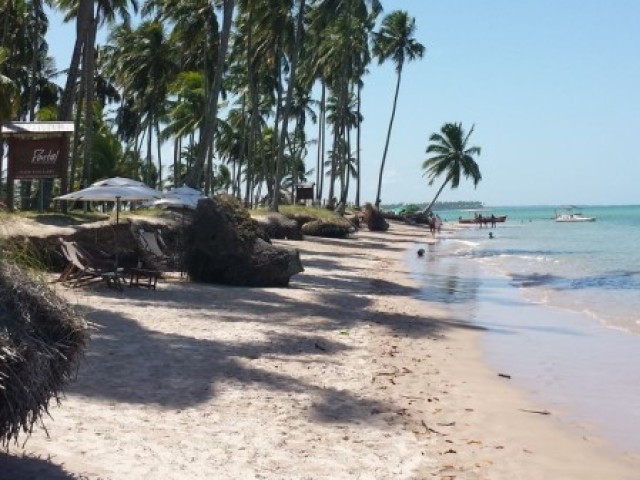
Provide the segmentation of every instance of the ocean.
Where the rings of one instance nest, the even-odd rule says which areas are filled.
[[[443,304],[458,318],[467,319],[487,329],[480,339],[487,361],[496,371],[510,374],[513,381],[542,404],[559,413],[586,436],[593,435],[605,437],[617,447],[628,452],[640,454],[640,358],[640,206],[591,206],[580,209],[584,215],[596,217],[596,222],[576,223],[559,223],[554,221],[554,207],[495,207],[481,214],[507,215],[507,221],[493,229],[473,227],[449,230],[446,224],[456,224],[459,217],[472,217],[473,213],[465,211],[445,211],[437,212],[446,222],[437,244],[417,243],[414,251],[407,252],[407,260],[413,274],[422,285],[422,298]],[[425,257],[415,255],[418,248],[426,249]]]

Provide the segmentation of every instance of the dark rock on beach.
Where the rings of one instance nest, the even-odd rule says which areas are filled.
[[[221,195],[210,199],[204,199],[199,202],[191,225],[186,228],[184,261],[186,270],[191,279],[198,282],[245,286],[287,286],[291,276],[303,270],[298,251],[272,245],[258,223],[250,217],[249,213],[233,196]]]
[[[305,223],[302,227],[302,233],[306,235],[330,238],[346,238],[351,233],[355,232],[355,227],[345,219],[339,218],[328,220],[320,219]]]
[[[363,213],[363,221],[367,226],[370,231],[387,231],[389,227],[389,224],[386,220],[381,212],[371,204],[367,203],[365,206]]]
[[[302,240],[303,236],[297,221],[289,218],[279,213],[272,212],[256,219],[270,238],[296,240]]]

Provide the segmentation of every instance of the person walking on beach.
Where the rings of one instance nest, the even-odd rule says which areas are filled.
[[[438,214],[436,214],[435,219],[435,227],[438,233],[440,233],[441,232],[442,224],[443,223],[441,218],[440,218]]]
[[[494,214],[491,214],[490,221],[491,219],[491,228],[496,228],[496,218]]]
[[[430,216],[428,221],[430,232],[433,235],[431,236],[435,236],[436,228],[436,219],[433,215],[431,216]]]

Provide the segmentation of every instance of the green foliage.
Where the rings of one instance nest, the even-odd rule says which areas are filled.
[[[318,219],[331,219],[342,218],[338,213],[322,208],[316,207],[312,207],[293,205],[281,206],[281,213],[290,218],[294,217],[297,215],[307,215],[313,218]]]
[[[230,223],[236,226],[239,239],[243,242],[252,244],[258,238],[262,237],[262,232],[261,228],[256,221],[252,219],[249,212],[238,199],[230,195],[222,194],[215,197],[216,200],[229,217]]]
[[[430,143],[425,152],[433,155],[425,160],[422,165],[425,175],[429,180],[429,185],[433,184],[436,178],[444,175],[445,179],[434,198],[425,211],[430,211],[438,197],[448,183],[454,189],[458,187],[462,176],[470,178],[473,182],[475,188],[482,178],[479,167],[474,158],[480,155],[481,150],[478,146],[468,147],[468,141],[474,130],[474,125],[467,134],[462,127],[461,123],[445,123],[441,128],[441,132],[432,134],[429,139]]]
[[[320,219],[307,222],[302,226],[301,230],[304,235],[332,238],[346,238],[355,228],[346,220],[342,218],[336,219]]]
[[[10,262],[22,268],[42,272],[46,270],[48,265],[51,263],[50,259],[51,251],[40,248],[27,239],[15,238],[11,239],[3,239],[0,243],[0,257],[3,261]]]

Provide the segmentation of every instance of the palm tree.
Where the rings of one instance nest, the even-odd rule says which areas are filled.
[[[377,0],[322,0],[317,3],[317,8],[310,12],[310,30],[313,46],[306,49],[311,59],[307,61],[315,77],[321,81],[323,97],[325,85],[329,90],[331,96],[337,100],[339,110],[346,109],[352,95],[362,80],[371,57],[369,50],[369,35],[375,24],[375,20],[382,10],[382,4]],[[333,164],[348,162],[348,148],[339,148],[337,143],[350,144],[351,128],[359,126],[345,124],[346,117],[342,117],[333,125],[332,156],[332,163],[329,170],[333,172],[344,171],[343,167]],[[324,114],[322,101],[320,118],[319,135],[320,145],[317,162],[318,168],[318,199],[322,194],[323,175],[321,171],[326,163],[322,158],[324,154],[324,126],[326,118]],[[334,173],[329,179],[328,192],[329,202],[333,203],[336,177]],[[340,196],[342,198],[346,192],[342,189]]]
[[[282,174],[282,168],[285,146],[285,142],[288,136],[288,128],[289,116],[292,103],[293,97],[298,59],[302,44],[304,28],[304,15],[306,0],[299,0],[298,12],[293,50],[290,59],[288,84],[284,104],[276,164],[274,184],[276,189],[276,192],[272,199],[270,210],[277,212],[279,208],[279,191]]]
[[[145,172],[150,173],[155,171],[149,167],[152,160],[152,137],[155,131],[158,149],[163,138],[157,134],[160,122],[164,115],[169,88],[179,69],[173,44],[169,41],[162,23],[156,20],[142,22],[134,31],[125,26],[116,29],[110,39],[115,43],[106,50],[106,69],[124,89],[126,97],[134,99],[134,106],[140,116],[139,133],[145,128],[147,141],[146,152],[147,164]],[[158,155],[158,179],[162,183],[162,168],[160,155]],[[151,179],[146,177],[145,181],[151,185]]]
[[[426,48],[413,38],[415,31],[415,18],[410,17],[406,11],[394,11],[384,18],[379,32],[374,34],[373,54],[377,57],[380,63],[392,58],[397,74],[397,79],[392,111],[380,168],[377,192],[375,204],[378,208],[381,201],[381,187],[383,174],[396,108],[404,61],[412,61],[423,57]]]
[[[14,113],[17,109],[17,99],[18,89],[12,80],[8,77],[2,74],[3,66],[8,57],[5,49],[0,46],[0,179],[1,181],[2,163],[4,152],[4,141],[1,128],[4,121],[11,120]]]
[[[235,0],[223,0],[223,20],[217,52],[215,73],[208,97],[203,126],[201,133],[198,155],[195,162],[194,167],[187,178],[186,184],[194,188],[200,187],[200,183],[206,160],[211,152],[211,145],[213,141],[218,112],[218,98],[222,85],[223,72],[226,58],[231,31],[232,20],[235,7]]]
[[[163,141],[173,137],[175,146],[173,171],[174,187],[180,186],[176,182],[182,179],[178,173],[183,170],[178,164],[180,160],[179,156],[182,140],[186,139],[192,147],[195,136],[193,132],[200,128],[203,121],[206,101],[205,80],[203,73],[195,71],[184,71],[179,74],[174,82],[169,85],[168,93],[173,97],[168,103],[168,122],[162,133]]]
[[[422,167],[425,176],[429,177],[429,185],[433,184],[436,178],[445,173],[445,180],[433,199],[422,213],[428,213],[447,184],[451,183],[451,189],[458,188],[462,174],[466,178],[471,178],[475,188],[482,178],[479,167],[473,157],[481,155],[481,148],[476,146],[471,147],[467,146],[469,138],[474,130],[474,125],[466,135],[460,123],[446,123],[441,128],[441,133],[434,133],[429,137],[430,143],[425,152],[436,154],[423,162]]]

